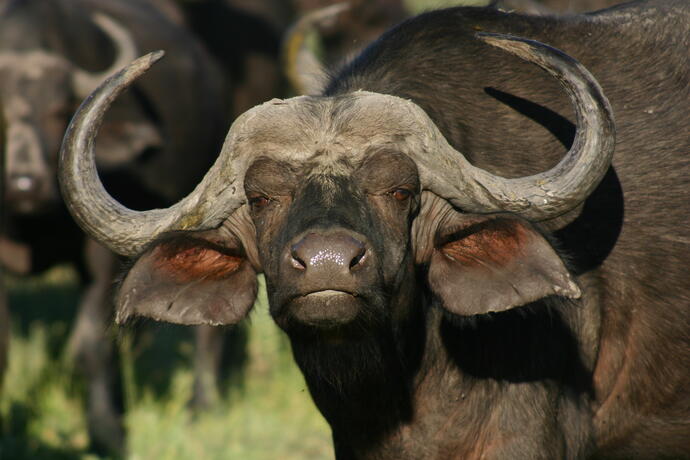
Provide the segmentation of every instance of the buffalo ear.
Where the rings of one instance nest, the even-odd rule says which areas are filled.
[[[134,316],[145,316],[156,320],[189,325],[205,324],[218,325],[228,325],[237,323],[247,315],[255,300],[257,292],[256,272],[247,258],[241,245],[237,239],[227,237],[227,232],[221,237],[218,230],[201,232],[190,232],[171,234],[154,244],[138,259],[121,284],[116,300],[117,309],[116,322],[121,323]]]
[[[521,306],[551,295],[579,298],[580,291],[561,259],[545,238],[528,223],[511,216],[500,216],[487,217],[458,217],[449,225],[437,232],[436,240],[429,264],[428,279],[432,291],[441,301],[444,308],[452,313],[460,315],[472,315],[502,311]]]

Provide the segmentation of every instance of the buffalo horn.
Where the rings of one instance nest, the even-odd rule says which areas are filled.
[[[134,60],[138,54],[136,45],[130,32],[125,28],[107,15],[100,13],[93,14],[93,21],[110,39],[115,46],[116,52],[116,56],[114,61],[108,69],[98,72],[89,72],[79,69],[75,70],[72,83],[75,93],[81,97],[86,97],[105,79]]]
[[[516,213],[535,221],[547,220],[561,215],[575,208],[595,189],[609,168],[615,145],[615,129],[612,110],[599,85],[591,74],[580,64],[562,52],[536,41],[499,34],[479,33],[477,37],[489,44],[505,50],[544,69],[561,83],[574,105],[577,124],[577,132],[571,148],[560,162],[550,170],[534,175],[517,178],[503,178],[471,165],[439,135],[435,137],[437,155],[434,160],[432,182],[436,193],[468,211],[479,212],[507,211]]]
[[[327,77],[320,61],[308,45],[308,36],[336,19],[341,13],[349,8],[349,4],[345,2],[336,4],[310,12],[297,21],[288,31],[283,42],[283,60],[284,70],[289,82],[297,94],[316,94],[322,89]]]
[[[105,113],[110,105],[133,81],[144,73],[164,54],[161,50],[139,58],[100,85],[82,104],[75,114],[67,129],[60,152],[59,175],[61,190],[70,212],[85,232],[115,252],[125,256],[137,256],[157,235],[170,230],[192,230],[217,226],[235,209],[240,206],[244,198],[239,188],[234,186],[233,168],[225,165],[219,167],[220,158],[192,193],[170,208],[141,211],[130,210],[111,197],[103,187],[96,169],[94,147],[96,135]],[[212,206],[218,199],[229,206],[222,208]]]

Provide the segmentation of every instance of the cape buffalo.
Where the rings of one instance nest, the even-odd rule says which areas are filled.
[[[239,116],[229,131],[221,155],[194,192],[170,208],[133,212],[110,197],[99,181],[92,153],[98,122],[112,101],[161,56],[148,54],[102,85],[83,105],[67,130],[61,155],[61,188],[72,214],[85,230],[114,251],[137,259],[119,287],[117,321],[139,316],[186,324],[235,324],[247,315],[255,299],[258,272],[264,273],[272,317],[287,333],[316,405],[331,425],[337,458],[653,458],[690,456],[690,346],[687,219],[690,80],[688,70],[690,11],[687,0],[648,0],[591,14],[559,18],[510,14],[488,8],[457,8],[423,14],[391,29],[333,77],[323,94],[268,102]]]
[[[229,122],[229,98],[225,97],[224,82],[217,65],[189,31],[173,23],[147,2],[114,0],[15,0],[3,2],[0,8],[0,97],[6,128],[2,207],[3,225],[0,234],[0,264],[20,274],[39,273],[57,263],[74,262],[86,287],[69,347],[87,380],[89,392],[88,417],[92,441],[118,451],[123,446],[116,399],[111,390],[115,367],[112,363],[113,345],[108,329],[113,310],[110,293],[115,268],[119,265],[111,252],[88,239],[72,221],[58,194],[56,168],[61,139],[70,117],[79,104],[108,75],[141,54],[165,46],[170,52],[170,59],[145,82],[140,82],[127,97],[118,101],[104,123],[97,147],[97,160],[107,185],[124,203],[142,208],[168,205],[188,193],[214,160]]]

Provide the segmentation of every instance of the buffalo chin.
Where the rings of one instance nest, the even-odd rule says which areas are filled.
[[[352,294],[343,291],[329,290],[323,290],[295,298],[288,303],[288,310],[293,320],[308,326],[326,330],[337,329],[354,321],[362,308],[362,304],[360,300]]]

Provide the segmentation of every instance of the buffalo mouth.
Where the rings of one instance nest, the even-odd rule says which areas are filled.
[[[355,320],[363,304],[356,294],[340,290],[326,289],[297,296],[291,299],[288,304],[289,311],[293,319],[305,325],[311,326],[322,329],[332,329],[348,324]]]

